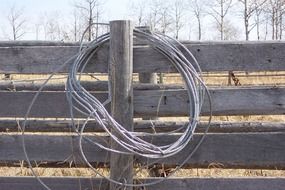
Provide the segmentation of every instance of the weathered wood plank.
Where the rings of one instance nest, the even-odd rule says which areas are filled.
[[[123,126],[129,131],[133,131],[133,115],[134,111],[133,100],[134,102],[133,93],[133,81],[132,77],[133,73],[133,25],[131,21],[121,20],[117,21],[110,21],[110,53],[109,66],[110,70],[109,74],[111,82],[111,92],[112,96],[111,99],[111,112],[112,116],[117,122]],[[133,155],[124,155],[112,152],[110,162],[110,178],[116,181],[123,183],[132,184],[133,182]],[[121,189],[131,190],[133,187],[117,187],[119,186],[111,182],[110,186],[110,190],[114,190]],[[116,150],[123,151],[125,150],[115,141],[111,140],[111,148]],[[114,130],[111,132],[120,139],[120,135]]]
[[[34,81],[28,82],[22,82],[4,81],[0,81],[0,91],[38,91],[41,86],[44,82],[38,82]],[[158,90],[179,89],[184,89],[186,88],[182,85],[170,84],[156,84],[140,83],[136,83],[136,81],[133,85],[133,89],[136,90]],[[81,84],[86,90],[91,91],[108,91],[108,81],[81,81]],[[45,86],[43,90],[46,91],[65,91],[65,83],[63,82],[52,82],[54,83],[49,83]],[[151,81],[154,81],[154,78],[152,78]]]
[[[213,111],[213,115],[283,115],[285,112],[285,87],[254,87],[252,88],[216,88],[211,90]],[[134,117],[157,116],[183,116],[187,115],[189,105],[186,90],[138,90],[134,92]],[[69,109],[65,94],[64,92],[45,92],[41,93],[32,110],[30,116],[33,117],[69,117]],[[35,93],[36,92],[16,92],[0,91],[0,117],[23,117]],[[207,99],[206,99],[202,109],[202,115],[209,115],[208,105],[209,106]],[[107,94],[103,92],[93,94],[103,101],[107,99]],[[157,115],[158,106],[159,104],[159,112]]]
[[[62,64],[78,52],[78,47],[71,46],[63,47],[58,46],[54,47],[49,46],[47,47],[33,47],[35,46],[26,47],[0,47],[0,61],[1,67],[0,72],[3,73],[51,73],[54,71]],[[67,71],[67,66],[64,70]]]
[[[271,87],[273,88],[267,87],[266,88],[260,87],[252,88],[216,88],[211,91],[213,115],[252,115],[285,114],[285,88]],[[181,116],[187,114],[189,109],[188,97],[185,90],[168,90],[162,91],[139,91],[135,92],[135,115],[138,116],[158,115],[167,116]],[[209,104],[208,99],[206,96],[201,113],[203,115],[209,115]],[[157,112],[159,107],[159,112]]]
[[[277,178],[261,177],[254,177],[252,178],[169,178],[163,182],[153,186],[145,187],[149,190],[189,190],[189,186],[193,190],[219,190],[223,189],[230,190],[267,190],[271,189],[278,190],[283,190],[285,185],[285,179],[282,177]],[[51,189],[56,190],[63,190],[94,189],[108,189],[108,183],[106,180],[99,178],[83,178],[61,177],[44,177],[40,179],[42,179]],[[35,178],[31,177],[0,177],[0,185],[2,189],[9,190],[38,190],[42,188]],[[138,182],[148,182],[153,181],[158,179],[149,178],[144,179],[139,179]]]
[[[184,178],[183,180],[177,179],[173,179],[167,180],[163,183],[155,185],[149,188],[149,189],[158,190],[170,189],[181,190],[187,190],[191,189],[198,190],[223,190],[221,189],[230,190],[265,190],[269,188],[280,190],[284,187],[285,179],[283,178],[264,178],[259,178],[205,178],[198,178],[190,179]]]
[[[157,82],[157,74],[155,73],[139,73],[139,80],[140,84],[142,84],[150,86],[151,85],[156,86]],[[144,120],[156,120],[159,118],[157,117],[143,117]],[[141,86],[143,85],[139,85]]]
[[[263,122],[265,123],[257,122],[212,122],[209,128],[209,132],[212,133],[234,133],[261,132],[284,132],[285,130],[285,123],[273,122],[275,123],[269,122]],[[188,124],[188,122],[165,121],[136,121],[138,122],[134,122],[134,127],[136,131],[149,131],[154,132],[154,128],[156,132],[166,132],[176,130],[179,128]],[[203,133],[208,126],[208,122],[200,122],[202,123],[198,123],[196,130],[197,133]]]
[[[143,72],[145,73],[139,73],[139,83],[143,84],[147,84],[149,85],[153,84],[153,85],[157,84],[157,74],[155,73],[147,73]],[[147,33],[151,34],[150,27],[144,26],[140,27],[136,27],[139,29]],[[157,117],[145,117],[142,119],[146,120],[153,119],[151,120],[156,120],[159,118]]]
[[[69,107],[68,102],[66,98],[65,92],[44,92],[40,94],[33,107],[30,116],[33,117],[45,117],[49,118],[58,117],[70,117],[70,111]],[[0,113],[1,117],[24,117],[31,102],[33,98],[36,93],[34,92],[0,92]],[[107,98],[107,94],[98,92],[95,97],[99,98],[103,103]],[[78,118],[83,116],[77,113]]]
[[[285,133],[240,133],[218,134],[208,134],[201,146],[193,156],[187,163],[186,167],[207,167],[212,163],[218,163],[222,165],[226,168],[260,168],[283,169],[285,168],[285,152],[284,148],[285,144]],[[70,161],[74,159],[78,165],[81,161],[78,149],[78,137],[72,136],[37,135],[26,135],[26,147],[31,160],[47,162],[55,162]],[[0,161],[6,163],[10,161],[18,162],[20,160],[25,160],[22,149],[22,137],[19,135],[0,135]],[[83,141],[83,148],[89,161],[94,162],[108,162],[109,158],[107,156],[106,152],[91,144]],[[197,143],[201,136],[202,135],[195,135],[193,141],[181,152],[174,156],[158,162],[163,162],[167,164],[179,164],[187,156],[192,149],[191,147]],[[169,143],[178,138],[178,135],[169,135],[167,136],[161,136],[151,142],[155,143]],[[144,163],[145,159],[137,158],[137,162]],[[94,141],[94,137],[89,137]]]
[[[0,90],[3,91],[38,91],[42,85],[44,81],[39,82],[35,81],[25,82],[2,81],[0,81]],[[108,89],[108,82],[106,81],[81,81],[81,84],[86,90],[91,91],[107,91]],[[54,83],[49,83],[45,86],[43,90],[46,91],[65,91],[65,83],[63,82],[52,82]]]
[[[283,52],[285,47],[285,43],[281,42],[184,42],[185,44],[192,52],[199,62],[203,71],[280,71],[285,70],[285,66],[284,62],[285,56]],[[61,64],[77,53],[78,47],[76,44],[68,46],[61,44],[58,46],[44,46],[40,45],[30,46],[17,46],[9,45],[5,46],[0,44],[0,73],[51,73]],[[149,47],[140,47],[134,47],[134,72],[138,73],[145,72],[176,72],[167,59]],[[104,45],[98,52],[87,67],[85,72],[107,72],[108,54],[108,45]],[[61,71],[66,73],[67,67]]]
[[[208,132],[215,133],[230,133],[253,132],[285,132],[285,123],[277,122],[221,122],[212,122]],[[68,132],[72,131],[72,126],[70,121],[66,120],[61,121],[57,120],[52,120],[29,120],[27,121],[25,130],[28,132]],[[163,121],[146,121],[134,121],[134,130],[138,132],[154,132],[154,128],[156,132],[165,132],[172,131],[187,125],[189,122]],[[0,120],[0,132],[20,132],[19,124],[23,123],[23,119],[15,120]],[[94,122],[90,122],[86,126],[86,132],[103,132],[103,129]],[[198,124],[196,132],[204,132],[208,124],[203,122]],[[83,125],[83,121],[78,120],[74,122],[79,125]]]
[[[79,46],[80,44],[76,42],[72,42],[54,41],[44,41],[38,40],[34,41],[30,40],[22,40],[18,41],[1,41],[0,43],[0,47],[17,47],[21,46],[28,47],[33,46],[31,47],[38,46],[36,47],[41,46],[60,46]]]

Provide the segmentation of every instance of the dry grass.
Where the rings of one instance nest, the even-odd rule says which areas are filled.
[[[242,86],[247,86],[252,85],[256,86],[263,85],[285,85],[285,72],[253,72],[249,73],[241,72],[236,72],[234,73],[236,77],[237,78],[238,78]],[[207,73],[203,74],[203,77],[205,81],[208,86],[230,86],[228,85],[234,86],[234,83],[231,78],[231,84],[229,84],[229,77],[227,72],[217,72],[215,73]],[[181,84],[183,80],[179,74],[164,74],[163,81],[164,83],[169,84]]]
[[[191,177],[262,177],[272,177],[285,176],[285,171],[283,170],[258,170],[238,169],[228,169],[216,168],[206,169],[202,169],[196,168],[198,169],[182,169],[177,172],[175,176],[178,177],[186,177],[184,176]]]
[[[239,80],[242,86],[255,85],[285,85],[285,72],[253,72],[249,73],[241,72],[235,72],[235,75]],[[212,86],[226,86],[230,85],[229,82],[229,77],[227,72],[217,72],[213,73],[203,73],[203,77],[207,85]],[[27,80],[42,79],[40,80],[46,79],[49,75],[37,74],[31,74],[27,75],[23,74],[10,75],[10,79],[14,81],[21,80]],[[174,74],[163,74],[163,82],[166,84],[183,84],[182,79],[180,75],[172,73]],[[85,74],[82,76],[82,80],[108,80],[107,75],[101,74],[95,73],[97,74]],[[55,80],[50,81],[53,82],[65,82],[66,75],[61,74],[61,75],[54,75]],[[134,73],[134,81],[138,81],[138,75]],[[4,75],[0,75],[0,78],[4,79]],[[232,86],[234,83],[232,80]]]
[[[34,168],[35,171],[38,176],[84,176],[82,177],[88,176],[92,176],[94,175],[92,171],[90,169],[86,168],[42,168]],[[2,176],[31,176],[33,175],[30,169],[23,167],[1,167],[0,174]]]
[[[253,170],[245,169],[233,169],[213,168],[205,169],[197,168],[192,169],[181,169],[176,172],[171,176],[176,177],[234,177],[276,177],[285,176],[285,170],[265,170],[257,169]],[[62,176],[85,177],[99,177],[95,172],[90,169],[86,168],[47,168],[35,167],[34,170],[38,176],[46,177],[53,176],[62,177]],[[0,172],[0,176],[10,177],[11,176],[33,176],[33,175],[30,169],[23,167],[1,167]],[[136,177],[150,177],[146,170],[139,171],[141,172],[136,173]],[[106,176],[110,175],[109,174],[109,170],[105,169],[98,169],[96,170]]]

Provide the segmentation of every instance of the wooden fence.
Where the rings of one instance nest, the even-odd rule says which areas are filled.
[[[234,123],[213,123],[209,133],[201,146],[184,167],[191,168],[196,167],[207,168],[212,163],[219,163],[223,168],[270,169],[285,169],[285,124],[272,122],[256,123],[238,122]],[[54,132],[69,132],[69,122],[62,120],[54,120],[50,118],[68,119],[69,111],[63,85],[55,83],[48,86],[45,91],[41,93],[32,110],[30,116],[33,120],[27,124],[26,132],[42,132],[36,135],[30,134],[26,136],[26,144],[29,155],[32,162],[43,163],[47,166],[58,167],[73,160],[79,167],[82,161],[79,151],[77,136],[55,134]],[[285,42],[183,42],[195,56],[199,62],[203,71],[285,71]],[[49,74],[78,51],[78,44],[71,43],[43,42],[0,42],[0,72],[15,74]],[[19,130],[17,121],[6,118],[18,118],[20,124],[34,95],[39,88],[38,84],[29,82],[13,83],[3,80],[0,84],[0,146],[0,159],[1,165],[12,166],[20,160],[25,160],[22,148],[21,134],[15,133]],[[285,90],[283,86],[240,87],[223,87],[210,89],[213,105],[213,116],[250,115],[285,115]],[[187,108],[188,104],[186,90],[180,85],[146,84],[138,83],[133,85],[133,117],[144,117],[187,116]],[[146,189],[161,190],[173,189],[178,190],[217,190],[221,189],[234,190],[266,190],[271,189],[280,190],[285,188],[285,177],[279,177],[269,178],[265,177],[239,178],[232,177],[224,178],[188,178],[171,178],[154,186],[147,187]],[[148,46],[140,46],[135,40],[133,51],[133,68],[133,73],[178,72],[171,65],[168,60]],[[46,177],[42,180],[53,189],[58,190],[99,189],[108,189],[108,181],[96,178],[57,177]],[[43,189],[39,183],[32,177],[0,177],[0,189],[11,190],[34,190]],[[86,72],[91,73],[97,72],[106,73],[108,69],[109,45],[104,45],[93,58],[86,68]],[[109,163],[110,159],[109,154],[101,149],[95,148],[88,143],[84,143],[84,151],[92,163]],[[103,100],[107,97],[107,81],[93,82],[82,82],[86,88],[92,91],[95,96]],[[168,122],[156,121],[157,129],[162,131],[176,128],[185,123],[181,122]],[[151,124],[147,121],[137,121],[133,123],[134,131],[148,131]],[[177,155],[163,162],[173,166],[188,152],[183,151]],[[95,123],[91,123],[87,130],[91,132],[101,132],[101,130]],[[161,141],[168,142],[178,137],[175,135],[161,137]],[[202,115],[209,115],[207,99],[202,109]],[[201,122],[198,126],[198,131],[202,131],[206,126]],[[153,181],[153,177],[139,180]],[[60,73],[65,74],[68,68],[64,68]],[[160,103],[159,113],[157,114],[158,101]],[[139,163],[144,161],[140,159],[133,159]],[[119,30],[117,35],[122,35]],[[194,141],[200,139],[194,137]],[[123,43],[117,41],[112,43]]]

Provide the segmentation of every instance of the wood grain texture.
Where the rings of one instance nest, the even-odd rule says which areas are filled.
[[[50,118],[57,117],[70,117],[70,111],[69,107],[68,102],[66,98],[65,92],[44,92],[40,94],[33,107],[30,116],[33,117],[46,117]],[[1,117],[6,117],[15,116],[24,117],[31,102],[36,93],[37,92],[0,92],[0,103]],[[96,97],[100,99],[98,100],[104,101],[108,98],[106,93],[95,93]],[[77,112],[74,113],[79,117],[83,116]]]
[[[170,178],[163,182],[153,186],[145,187],[149,190],[189,190],[190,187],[193,190],[219,190],[223,189],[230,190],[267,190],[271,189],[278,190],[283,190],[285,185],[285,178],[276,178],[260,177],[258,178]],[[99,178],[83,178],[61,177],[51,177],[49,178],[45,177],[41,178],[51,189],[56,190],[75,190],[82,189],[87,190],[108,189],[108,182]],[[31,177],[0,177],[0,185],[2,189],[9,190],[38,190],[42,189],[41,185],[37,182],[35,178]],[[137,181],[141,182],[144,181],[148,182],[153,181],[158,179],[148,178],[146,179],[140,179]]]
[[[128,131],[133,131],[133,115],[134,111],[133,102],[134,101],[133,94],[133,81],[132,77],[133,73],[133,26],[131,21],[122,20],[118,21],[110,21],[110,48],[109,65],[110,71],[109,73],[111,85],[111,113],[112,117]],[[123,183],[132,184],[133,182],[133,155],[124,155],[111,152],[110,163],[110,178],[116,181]],[[121,187],[111,182],[110,186],[110,190],[131,190],[131,187]],[[111,146],[114,150],[125,151],[116,141],[111,140]],[[111,132],[120,139],[122,137],[114,130]]]
[[[284,140],[285,136],[284,132],[278,133],[240,133],[218,134],[208,134],[205,139],[205,140],[193,156],[187,163],[185,167],[207,167],[214,163],[219,163],[225,168],[258,168],[285,169],[285,152],[284,148],[285,144]],[[25,135],[27,151],[31,160],[41,162],[51,162],[74,161],[79,164],[82,162],[78,149],[78,137],[74,136],[50,135]],[[5,163],[9,162],[17,162],[20,160],[25,160],[22,149],[22,137],[19,135],[3,135],[0,136],[0,160]],[[108,162],[109,158],[106,152],[91,144],[84,141],[83,146],[84,151],[90,162]],[[195,135],[194,138],[184,150],[176,155],[165,160],[157,161],[153,162],[163,162],[172,165],[178,164],[188,156],[193,147],[201,137],[201,135]],[[152,141],[161,144],[172,142],[179,137],[176,135],[169,136],[162,136]],[[137,158],[136,161],[142,163],[146,162],[146,160],[141,158]],[[90,137],[93,141],[99,138]],[[108,142],[108,138],[104,140]]]
[[[141,72],[143,73],[139,73],[139,83],[143,84],[147,84],[149,85],[153,84],[153,85],[157,84],[157,74],[155,73],[151,73]],[[142,26],[140,27],[141,26],[137,27],[138,29],[147,33],[151,34],[151,30],[150,27],[146,26]],[[145,117],[142,119],[147,120],[156,120],[159,118],[157,117]]]
[[[211,124],[209,128],[209,132],[212,133],[237,133],[258,132],[285,132],[285,123],[279,122],[225,122],[211,122]],[[179,128],[188,124],[188,122],[166,121],[137,121],[135,122],[134,123],[134,127],[136,131],[149,131],[153,132],[153,128],[158,132],[167,132],[171,131],[176,130]],[[208,126],[208,122],[202,122],[198,124],[195,132],[199,133],[203,133]]]
[[[283,115],[285,112],[285,88],[281,87],[264,87],[256,87],[251,88],[218,88],[211,90],[212,106],[213,115],[259,115],[278,114]],[[185,90],[167,90],[165,91],[161,90],[159,91],[134,91],[135,99],[134,103],[136,116],[150,116],[154,115],[161,116],[183,116],[187,115],[189,108],[188,97]],[[201,113],[203,115],[209,115],[209,102],[206,96]]]
[[[215,133],[224,133],[257,132],[285,132],[285,123],[279,122],[212,122],[208,132]],[[72,131],[71,121],[65,120],[61,121],[48,119],[50,120],[28,120],[26,124],[26,132],[68,132]],[[156,132],[167,132],[175,130],[179,128],[188,124],[188,122],[166,121],[146,121],[134,121],[134,130],[138,132],[154,132],[154,128]],[[10,119],[0,120],[0,132],[19,132],[20,130],[18,124],[23,123],[23,119],[14,120]],[[86,127],[86,132],[103,132],[102,128],[94,122],[89,122]],[[199,123],[195,132],[204,132],[207,125],[207,123]],[[79,125],[83,125],[83,121],[78,120],[74,122]]]
[[[148,86],[153,85],[154,87],[157,83],[157,74],[155,73],[139,73],[139,82],[142,83],[140,85],[141,87],[143,85],[141,85],[142,84],[146,85],[150,85]],[[159,118],[157,117],[143,117],[144,120],[156,120]]]
[[[0,82],[0,91],[38,91],[41,86],[44,83],[42,82],[31,81],[25,82],[2,81],[0,81]],[[186,88],[182,85],[172,84],[160,84],[140,83],[134,82],[133,87],[134,90],[157,90],[178,89],[184,89]],[[81,81],[81,84],[86,90],[91,91],[108,91],[108,81]],[[54,83],[49,83],[45,86],[43,90],[46,91],[64,91],[65,89],[65,83],[63,82],[52,82]],[[153,77],[150,81],[154,81]]]
[[[284,62],[285,56],[283,52],[285,48],[285,43],[281,42],[184,42],[188,49],[192,51],[192,52],[199,62],[203,71],[280,71],[285,70],[285,66]],[[25,46],[21,45],[17,46],[18,41],[14,45],[0,44],[0,73],[50,73],[53,71],[60,65],[78,52],[78,44],[60,44],[52,46],[45,46],[40,41],[38,46],[35,42],[33,46]],[[134,48],[134,72],[138,73],[145,72],[149,73],[158,72],[176,72],[176,71],[166,58],[149,47],[143,47],[139,46]],[[108,44],[104,44],[100,49],[86,69],[86,72],[108,72]],[[61,72],[67,72],[67,67],[66,66]]]
[[[44,80],[40,82],[36,81],[19,82],[7,81],[0,81],[0,90],[3,91],[38,91],[42,85],[44,81]],[[90,91],[108,91],[108,82],[106,81],[80,81],[81,85],[87,90]],[[63,82],[52,82],[54,83],[49,83],[45,86],[43,90],[46,91],[65,91],[65,83]]]
[[[42,47],[51,46],[55,47],[58,46],[79,46],[80,44],[76,42],[70,42],[56,41],[52,41],[30,40],[22,40],[18,41],[1,41],[0,43],[0,47],[7,47],[5,48],[12,47],[19,47],[23,46],[26,47],[35,46],[39,47],[44,46]]]
[[[285,111],[285,87],[260,87],[244,88],[216,88],[210,90],[212,98],[213,115],[269,115],[284,115]],[[138,90],[134,91],[134,117],[157,116],[186,116],[188,112],[188,100],[186,90],[177,89],[175,90]],[[46,117],[50,118],[57,117],[69,117],[70,115],[65,93],[63,92],[43,92],[40,95],[31,111],[30,117]],[[0,117],[23,117],[35,93],[36,92],[18,92],[0,91]],[[206,97],[202,110],[202,115],[209,115],[209,105]],[[93,93],[97,97],[102,101],[107,100],[107,94],[103,92]],[[77,117],[82,117],[81,115],[77,114]],[[157,112],[159,106],[159,112]]]

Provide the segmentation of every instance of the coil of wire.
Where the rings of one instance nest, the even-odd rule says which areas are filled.
[[[79,53],[72,57],[68,61],[58,68],[58,71],[65,67],[72,60],[74,60],[70,67],[66,85],[66,94],[70,109],[70,113],[74,130],[79,136],[79,144],[80,152],[86,164],[96,173],[113,183],[126,186],[145,186],[155,184],[163,180],[158,180],[154,182],[139,184],[126,184],[109,178],[99,173],[89,162],[84,152],[81,141],[85,140],[103,149],[108,151],[122,154],[135,155],[150,159],[166,159],[178,153],[186,147],[193,137],[199,118],[205,95],[208,95],[210,113],[211,113],[211,99],[210,94],[201,76],[201,70],[197,61],[190,51],[180,42],[166,35],[154,32],[150,33],[145,32],[138,29],[134,29],[134,36],[139,40],[146,41],[148,45],[166,57],[181,75],[184,80],[189,100],[189,116],[189,122],[187,126],[180,129],[182,130],[169,131],[168,134],[179,132],[180,137],[170,143],[161,145],[152,142],[152,140],[147,140],[143,137],[147,136],[158,137],[166,133],[152,133],[127,131],[124,126],[120,125],[108,112],[106,105],[110,103],[111,92],[109,84],[109,97],[106,101],[101,102],[80,84],[81,76],[88,64],[90,64],[90,60],[103,45],[109,42],[111,34],[107,33],[87,44],[81,44]],[[92,140],[84,135],[84,131],[89,121],[96,121],[113,140],[120,145],[122,149],[113,149],[108,142],[101,140]],[[23,147],[26,158],[30,168],[38,180],[46,189],[51,190],[34,172],[28,155],[26,151],[24,135],[26,120],[33,105],[40,92],[48,81],[57,71],[48,78],[33,99],[26,114],[23,126]],[[84,115],[86,119],[82,126],[75,128],[74,115],[75,111]],[[201,144],[205,136],[204,135],[182,162],[178,168],[187,162]],[[208,125],[204,134],[206,134],[210,125],[211,119],[210,115]],[[102,139],[99,135],[97,139]]]
[[[206,87],[201,77],[200,79],[201,70],[197,61],[188,49],[182,44],[176,40],[167,36],[157,33],[153,33],[151,34],[135,29],[134,34],[135,37],[146,40],[150,45],[169,59],[174,66],[183,77],[189,98],[189,123],[185,130],[180,137],[180,138],[170,144],[160,146],[151,143],[138,136],[136,132],[128,131],[121,125],[114,120],[105,107],[110,99],[103,103],[102,103],[82,86],[80,83],[80,76],[91,58],[103,44],[108,42],[110,38],[110,34],[105,34],[89,44],[86,48],[82,50],[72,66],[69,73],[66,89],[67,91],[67,95],[70,105],[71,116],[73,117],[75,110],[85,115],[89,120],[94,119],[108,134],[111,138],[124,148],[124,151],[111,149],[111,148],[105,145],[96,143],[97,145],[106,150],[126,154],[134,154],[149,158],[164,158],[175,155],[183,149],[189,142],[193,136],[198,121],[205,93]],[[114,131],[118,135],[114,136]],[[81,129],[84,131],[84,125]]]

